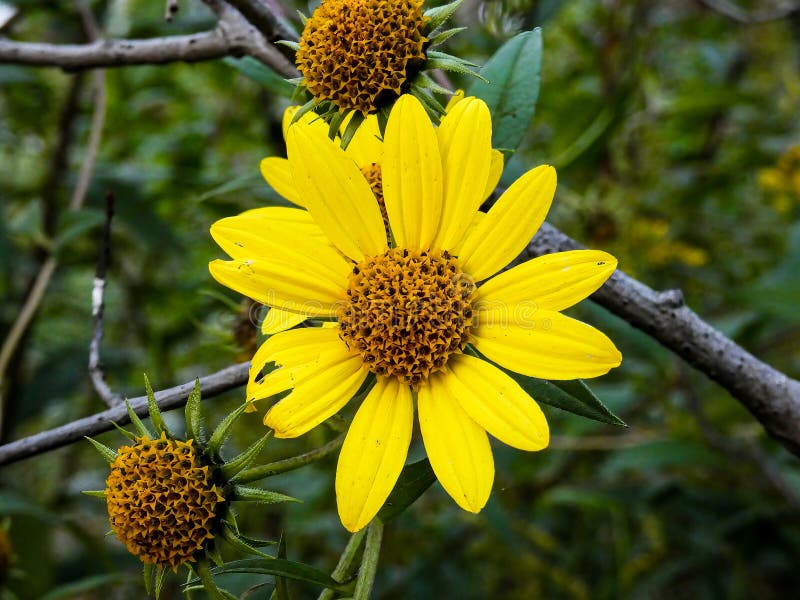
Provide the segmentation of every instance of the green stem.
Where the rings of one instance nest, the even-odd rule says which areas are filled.
[[[383,523],[376,517],[370,523],[367,528],[366,541],[364,552],[356,583],[353,600],[368,600],[371,594],[378,563],[382,539],[383,529]]]
[[[235,479],[236,483],[248,483],[281,473],[293,470],[317,461],[331,454],[339,449],[344,441],[345,435],[342,434],[321,447],[303,454],[293,457],[261,466],[247,469],[241,472]]]
[[[331,575],[332,579],[338,582],[343,582],[351,566],[360,547],[366,533],[366,529],[362,529],[351,536],[341,556],[337,565]],[[331,589],[324,589],[317,600],[333,600],[335,591]]]

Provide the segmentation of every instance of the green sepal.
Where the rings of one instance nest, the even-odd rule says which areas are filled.
[[[159,600],[160,594],[162,590],[167,571],[166,567],[159,567],[156,572],[155,583],[154,588],[155,596],[156,600]]]
[[[273,44],[287,47],[296,52],[299,50],[299,43],[293,41],[287,40],[278,40]]]
[[[157,434],[165,433],[168,437],[172,437],[172,436],[165,422],[155,399],[154,393],[149,379],[146,374],[144,374],[145,386],[148,403],[148,410],[151,421],[156,429]]]
[[[196,573],[198,580],[207,593],[209,598],[213,600],[226,600],[226,598],[216,584],[213,577],[207,561],[203,560],[189,567]],[[192,585],[197,581],[191,581]]]
[[[382,137],[385,136],[385,132],[387,124],[391,109],[387,106],[383,106],[376,114],[378,120],[379,132]]]
[[[84,495],[97,498],[106,499],[106,494],[105,490],[85,490],[81,492]]]
[[[227,514],[223,524],[230,528],[235,535],[249,545],[257,548],[276,544],[277,542],[273,540],[265,540],[249,537],[242,534],[236,522],[235,514],[233,510],[230,510]]]
[[[203,424],[203,420],[201,408],[201,397],[202,397],[199,379],[196,379],[194,387],[188,396],[185,408],[185,418],[187,439],[196,440],[199,446],[204,443]]]
[[[305,27],[306,21],[307,23],[308,18],[302,11],[298,10],[296,11],[301,22]]]
[[[329,139],[334,140],[338,134],[340,128],[348,113],[346,110],[337,110],[328,119],[328,115],[324,115],[325,120],[328,121],[328,135]]]
[[[151,563],[144,563],[143,570],[143,575],[146,594],[149,598],[153,590],[153,578],[155,566]]]
[[[455,0],[452,2],[442,6],[430,8],[424,12],[424,17],[427,17],[426,27],[431,33],[435,33],[436,29],[451,17],[462,3],[464,0]]]
[[[271,556],[261,551],[247,543],[237,535],[230,524],[224,522],[223,525],[222,536],[224,540],[237,550],[246,554],[252,554],[266,558],[272,558]]]
[[[341,137],[341,147],[344,151],[352,140],[357,130],[363,122],[365,118],[363,114],[359,111],[353,111],[353,115],[350,120]]]
[[[441,31],[431,38],[429,46],[431,48],[438,46],[442,44],[450,38],[455,35],[467,29],[467,27],[457,27]]]
[[[300,500],[283,494],[262,489],[236,485],[233,489],[232,501],[255,502],[265,504],[270,504],[284,502],[303,502]]]
[[[409,91],[414,97],[418,99],[425,109],[434,124],[438,125],[442,116],[445,114],[445,109],[429,92],[419,85],[412,84]]]
[[[427,67],[430,69],[437,68],[447,71],[453,72],[474,77],[488,84],[488,81],[481,75],[475,69],[479,66],[475,64],[445,53],[436,51],[428,51]]]
[[[89,437],[86,437],[87,440],[92,443],[96,450],[106,459],[109,464],[113,463],[117,456],[117,452],[101,443]]]
[[[220,458],[220,449],[228,435],[231,427],[236,420],[247,408],[249,404],[245,403],[231,413],[219,424],[210,437],[208,444],[208,450],[214,458]]]
[[[264,446],[273,433],[269,431],[246,450],[236,457],[222,465],[221,471],[224,478],[229,481],[233,479],[239,473],[251,464],[262,450]]]
[[[223,560],[218,548],[214,545],[209,545],[206,549],[206,555],[213,561],[216,566],[220,566],[224,565],[224,560]]]
[[[291,123],[293,124],[297,122],[302,116],[311,111],[316,107],[316,102],[313,98],[301,106],[297,111],[293,117]]]
[[[132,408],[129,401],[125,398],[127,413],[131,422],[134,426],[140,436],[149,438],[154,439],[155,437],[147,428],[139,417]]]
[[[430,92],[449,96],[453,94],[453,91],[446,88],[440,85],[425,72],[423,71],[418,74],[414,79],[413,84]]]
[[[112,425],[125,437],[131,441],[135,441],[136,437],[133,433],[122,427],[115,422],[112,421]]]

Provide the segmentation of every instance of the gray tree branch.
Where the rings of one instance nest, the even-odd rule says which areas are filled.
[[[81,440],[87,436],[93,436],[113,429],[113,423],[123,425],[129,422],[126,407],[122,404],[91,416],[76,420],[56,428],[32,435],[7,444],[0,447],[0,465],[11,463],[56,449]],[[211,398],[242,385],[247,382],[249,362],[228,367],[210,375],[199,378],[203,399]],[[166,411],[183,406],[194,386],[193,381],[154,393],[160,409]],[[129,400],[134,412],[141,417],[147,416],[147,396],[140,396]]]
[[[768,433],[795,455],[800,456],[800,383],[764,363],[712,327],[685,305],[682,293],[678,290],[657,292],[619,270],[590,298],[613,313],[649,335],[727,390],[754,415]],[[529,257],[555,252],[582,248],[580,244],[551,225],[545,223],[524,253]]]
[[[22,42],[0,39],[0,64],[18,64],[34,66],[57,67],[70,71],[75,70],[179,62],[195,62],[218,59],[228,56],[239,56],[250,55],[284,76],[293,77],[298,74],[290,61],[235,9],[221,0],[206,0],[206,3],[219,18],[218,26],[213,30],[194,34],[135,40],[100,40],[86,44],[54,44],[30,42]]]

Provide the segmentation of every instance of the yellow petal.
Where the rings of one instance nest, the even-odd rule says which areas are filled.
[[[228,255],[235,259],[249,259],[272,255],[281,244],[295,245],[294,240],[302,239],[308,253],[314,253],[321,260],[329,262],[332,267],[338,270],[349,271],[351,267],[330,243],[324,233],[313,221],[307,211],[288,207],[269,207],[248,211],[237,216],[221,219],[212,225],[210,231],[213,238]]]
[[[556,173],[552,167],[547,165],[538,167],[527,172],[511,185],[490,210],[480,224],[466,236],[462,244],[459,257],[464,271],[472,276],[476,281],[480,281],[495,273],[514,259],[524,249],[543,222],[552,201],[556,185]]]
[[[261,332],[265,335],[271,335],[288,330],[303,322],[308,318],[305,315],[284,310],[277,308],[271,308],[267,313],[261,324]]]
[[[282,131],[285,139],[289,126],[291,125],[295,115],[300,108],[297,104],[286,108],[283,114],[282,121]]]
[[[266,157],[260,163],[260,172],[268,184],[280,195],[287,200],[298,206],[303,207],[304,205],[294,184],[288,160],[277,157]]]
[[[347,256],[356,261],[360,261],[366,256],[375,256],[384,252],[387,246],[384,227],[379,207],[369,185],[356,165],[339,147],[328,139],[320,140],[306,128],[293,126],[289,128],[287,142],[288,154],[292,172],[297,188],[301,191],[306,207],[314,220],[326,234],[332,243]]]
[[[298,367],[280,367],[267,374],[266,376],[257,381],[251,376],[246,387],[246,402],[252,402],[262,400],[292,388],[295,384],[295,371]]]
[[[404,95],[394,104],[386,128],[381,169],[383,193],[392,233],[399,247],[422,249],[429,248],[439,227],[442,208],[443,177],[441,159],[435,131],[430,119],[419,101],[411,95]]]
[[[221,284],[268,306],[275,306],[309,316],[318,316],[331,317],[336,316],[339,304],[345,299],[344,290],[347,283],[338,278],[334,278],[320,263],[314,264],[310,258],[305,261],[295,260],[289,261],[277,259],[251,260],[212,261],[209,265],[210,274]]]
[[[474,301],[476,307],[496,308],[502,306],[514,311],[516,305],[524,303],[542,310],[560,311],[581,301],[598,289],[616,269],[617,260],[608,253],[594,250],[576,250],[549,254],[535,258],[506,271],[491,279],[478,288]]]
[[[488,179],[483,195],[483,200],[486,200],[493,192],[497,186],[501,178],[504,166],[504,157],[501,151],[492,149],[491,160]]]
[[[442,486],[460,507],[476,514],[485,506],[491,491],[494,475],[494,466],[491,448],[485,431],[465,412],[444,381],[446,374],[439,373],[430,377],[427,384],[418,390],[418,406],[420,427],[425,448],[433,470]]]
[[[449,100],[445,108],[446,113],[449,113],[455,106],[459,102],[465,98],[465,92],[461,89],[457,89],[453,94]]]
[[[433,246],[442,249],[451,249],[460,241],[485,197],[484,192],[487,186],[492,158],[491,136],[492,132],[490,111],[482,100],[471,97],[456,104],[452,111],[443,117],[437,135],[441,157],[444,182],[443,189],[443,205],[441,221]]]
[[[264,424],[273,429],[277,438],[291,438],[299,436],[312,429],[339,411],[352,397],[358,390],[368,375],[368,370],[361,357],[350,353],[342,341],[340,350],[321,354],[313,364],[303,368],[302,375],[296,374],[297,381],[294,390],[270,409],[264,417]]]
[[[359,409],[350,426],[340,453],[336,474],[336,491],[338,510],[343,525],[351,532],[362,530],[379,511],[396,483],[405,462],[411,438],[413,422],[413,402],[410,388],[394,378],[379,378]]]
[[[605,334],[586,324],[553,311],[537,310],[524,319],[517,319],[517,323],[509,323],[507,312],[485,310],[478,313],[478,326],[472,329],[475,347],[488,358],[506,368],[521,374],[545,379],[562,380],[595,377],[604,374],[621,363],[622,356],[613,343]]]
[[[447,365],[449,372],[444,381],[454,398],[458,398],[461,406],[472,419],[490,434],[504,443],[522,450],[535,451],[547,447],[549,440],[549,429],[545,416],[539,406],[513,379],[493,365],[481,359],[469,355],[459,354],[452,357]]]
[[[338,328],[308,327],[279,333],[272,336],[260,346],[251,360],[251,376],[257,375],[266,364],[274,362],[278,365],[289,366],[296,366],[308,363],[316,359],[322,353],[334,350],[340,347],[341,341]]]
[[[345,151],[346,154],[352,158],[358,167],[362,169],[374,163],[382,163],[383,143],[380,134],[377,115],[368,115],[358,128]],[[347,124],[343,124],[342,132]]]

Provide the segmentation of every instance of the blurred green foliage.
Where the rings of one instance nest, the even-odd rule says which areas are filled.
[[[557,166],[560,182],[550,220],[577,239],[618,256],[622,268],[657,289],[680,287],[695,310],[751,351],[795,378],[800,376],[800,199],[795,190],[765,185],[761,171],[775,168],[786,149],[800,142],[800,14],[759,23],[740,23],[697,2],[654,3],[641,0],[517,0],[506,2],[465,2],[455,19],[471,29],[452,40],[451,51],[481,63],[517,31],[543,27],[542,89],[529,134],[503,174],[507,183],[530,166],[545,161]],[[91,328],[90,296],[106,191],[117,197],[102,360],[112,389],[131,396],[142,394],[145,370],[157,388],[183,382],[247,358],[249,313],[241,298],[212,282],[205,264],[218,255],[207,228],[220,217],[279,200],[257,174],[261,157],[284,153],[279,121],[285,102],[275,81],[254,82],[226,61],[108,70],[109,111],[95,176],[80,215],[64,213],[84,155],[91,111],[90,76],[0,65],[0,332],[7,333],[49,246],[57,247],[60,265],[37,317],[9,371],[2,439],[14,439],[102,409],[85,373]],[[478,517],[459,511],[436,484],[386,530],[375,598],[787,598],[800,587],[800,468],[729,395],[643,335],[589,303],[572,312],[607,331],[626,356],[621,369],[591,384],[595,392],[631,426],[626,430],[546,408],[554,435],[551,449],[532,455],[496,445],[497,478],[493,498]],[[79,444],[1,469],[0,516],[10,517],[10,537],[16,557],[8,587],[20,598],[142,598],[138,563],[113,539],[104,539],[108,517],[79,490],[101,488],[107,472],[88,444]],[[276,478],[268,487],[304,499],[303,505],[242,512],[243,531],[275,539],[285,530],[289,557],[330,572],[347,538],[334,512],[332,458],[321,464]],[[172,25],[162,22],[163,2],[97,0],[91,3],[110,36],[145,38],[213,27],[213,18],[201,3],[185,1]],[[18,39],[67,43],[83,42],[79,19],[69,2],[25,2],[12,34]],[[269,442],[264,459],[278,459],[323,444],[334,432],[321,428],[298,440]],[[243,449],[263,432],[257,415],[238,424],[231,451]],[[206,404],[219,417],[242,402],[239,389]],[[231,575],[222,584],[240,593],[264,579]],[[292,584],[296,597],[313,597],[315,589]],[[68,140],[63,168],[55,157],[62,140]],[[99,440],[115,446],[120,436],[108,433]],[[763,8],[763,2],[742,2],[742,9]],[[179,597],[174,580],[164,597]]]

